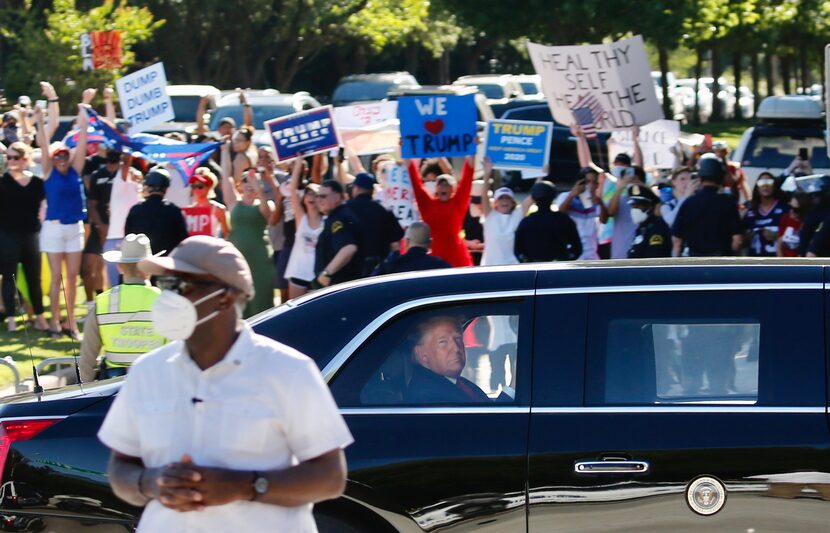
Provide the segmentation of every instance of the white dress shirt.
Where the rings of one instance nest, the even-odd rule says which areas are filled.
[[[110,448],[128,456],[140,457],[146,467],[157,467],[180,460],[183,454],[190,454],[197,465],[256,471],[283,469],[351,444],[352,437],[318,369],[312,360],[293,349],[254,333],[247,324],[222,361],[203,371],[191,359],[183,341],[174,342],[140,357],[133,365],[98,434],[101,441]],[[275,531],[316,532],[311,506],[283,507],[265,503],[244,501],[206,508],[201,511],[178,513],[153,500],[146,507],[138,527],[139,532],[175,531],[180,532],[232,531],[240,533]]]

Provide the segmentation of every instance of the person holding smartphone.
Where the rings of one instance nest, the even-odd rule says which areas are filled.
[[[808,147],[800,147],[798,154],[785,171],[785,175],[800,176],[813,174],[813,170],[808,153]]]

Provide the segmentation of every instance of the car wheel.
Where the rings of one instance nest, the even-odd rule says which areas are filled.
[[[360,529],[337,518],[325,515],[315,515],[318,531],[320,533],[369,533],[366,530]]]

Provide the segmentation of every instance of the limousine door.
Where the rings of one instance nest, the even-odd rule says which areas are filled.
[[[350,474],[345,498],[357,503],[357,510],[347,515],[358,518],[362,507],[402,532],[429,531],[477,532],[526,531],[527,438],[530,414],[530,357],[532,353],[533,309],[533,290],[508,294],[445,296],[414,303],[376,328],[331,381],[331,389],[356,441],[345,450]],[[463,342],[467,366],[454,386],[444,375],[427,377],[419,358],[434,342],[445,343],[443,336],[432,333],[450,326],[459,328],[455,342]],[[359,531],[380,531],[386,529],[372,522],[360,522]],[[472,399],[468,396],[475,386],[486,394]],[[463,395],[457,395],[456,386],[466,378]],[[325,515],[329,510],[323,505],[317,509]]]
[[[537,301],[537,328],[562,320],[571,334],[554,333],[557,342],[536,343],[529,455],[529,532],[578,531],[676,531],[687,530],[760,531],[816,531],[826,529],[830,515],[830,437],[825,417],[824,300],[820,282],[773,286],[730,285],[715,291],[705,286],[661,286],[621,289],[605,288],[586,295],[567,295],[568,289],[540,289]]]

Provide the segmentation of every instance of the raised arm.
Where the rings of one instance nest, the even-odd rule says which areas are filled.
[[[43,81],[40,84],[43,96],[47,99],[47,105],[48,121],[46,125],[46,131],[47,137],[50,141],[59,125],[59,117],[60,113],[59,104],[59,99],[54,88],[51,83]]]
[[[366,171],[358,155],[346,144],[344,150],[349,166],[349,170],[355,175]]]
[[[291,173],[289,186],[290,200],[294,213],[296,228],[299,228],[302,218],[303,212],[301,201],[299,194],[299,185],[304,166],[304,161],[302,157],[297,157],[294,162]]]
[[[274,206],[273,202],[266,196],[262,182],[261,177],[257,175],[255,169],[250,169],[248,176],[248,180],[252,185],[260,201],[259,210],[266,221],[266,223],[270,222],[273,216]]]
[[[452,199],[458,209],[467,209],[469,205],[474,174],[474,168],[475,162],[473,156],[466,156],[465,159],[460,181],[459,182],[458,189]]]
[[[413,159],[408,162],[408,170],[416,201],[423,215],[424,207],[430,205],[433,200],[432,198],[424,186],[420,172],[416,163]]]
[[[593,163],[588,143],[583,130],[577,123],[573,123],[570,127],[573,135],[575,136],[577,145],[577,153],[580,167],[585,167],[589,166]]]
[[[229,211],[232,211],[234,207],[239,200],[239,196],[234,183],[230,160],[231,159],[230,146],[230,141],[226,139],[221,148],[221,175],[220,179],[222,186],[223,198]]]
[[[239,89],[239,100],[243,107],[243,125],[249,127],[253,133],[255,130],[253,119],[253,115],[251,106],[248,101],[244,90]]]
[[[77,145],[73,157],[73,167],[79,175],[82,174],[86,159],[89,118],[87,111],[87,106],[83,104],[79,104],[78,109],[78,116],[77,120],[79,129],[79,133]]]
[[[493,168],[491,157],[487,156],[484,160],[483,176],[482,177],[483,184],[480,208],[485,218],[492,211],[492,205],[489,199],[489,193],[491,182],[491,176]]]
[[[105,118],[109,121],[111,126],[114,128],[116,127],[116,112],[114,104],[113,96],[114,92],[112,87],[108,86],[103,89],[103,97],[105,108]]]
[[[48,179],[52,169],[52,161],[49,152],[49,142],[46,133],[43,121],[43,111],[37,106],[34,111],[34,116],[36,127],[37,143],[41,150],[41,165],[43,173],[43,177],[44,181]]]
[[[643,156],[641,148],[639,141],[639,135],[640,131],[639,126],[634,126],[631,130],[633,149],[634,153],[633,158],[634,165],[641,167],[643,166]]]
[[[197,108],[196,117],[196,126],[195,133],[198,135],[202,135],[208,131],[208,130],[205,124],[204,117],[206,111],[209,98],[208,96],[201,97]]]

